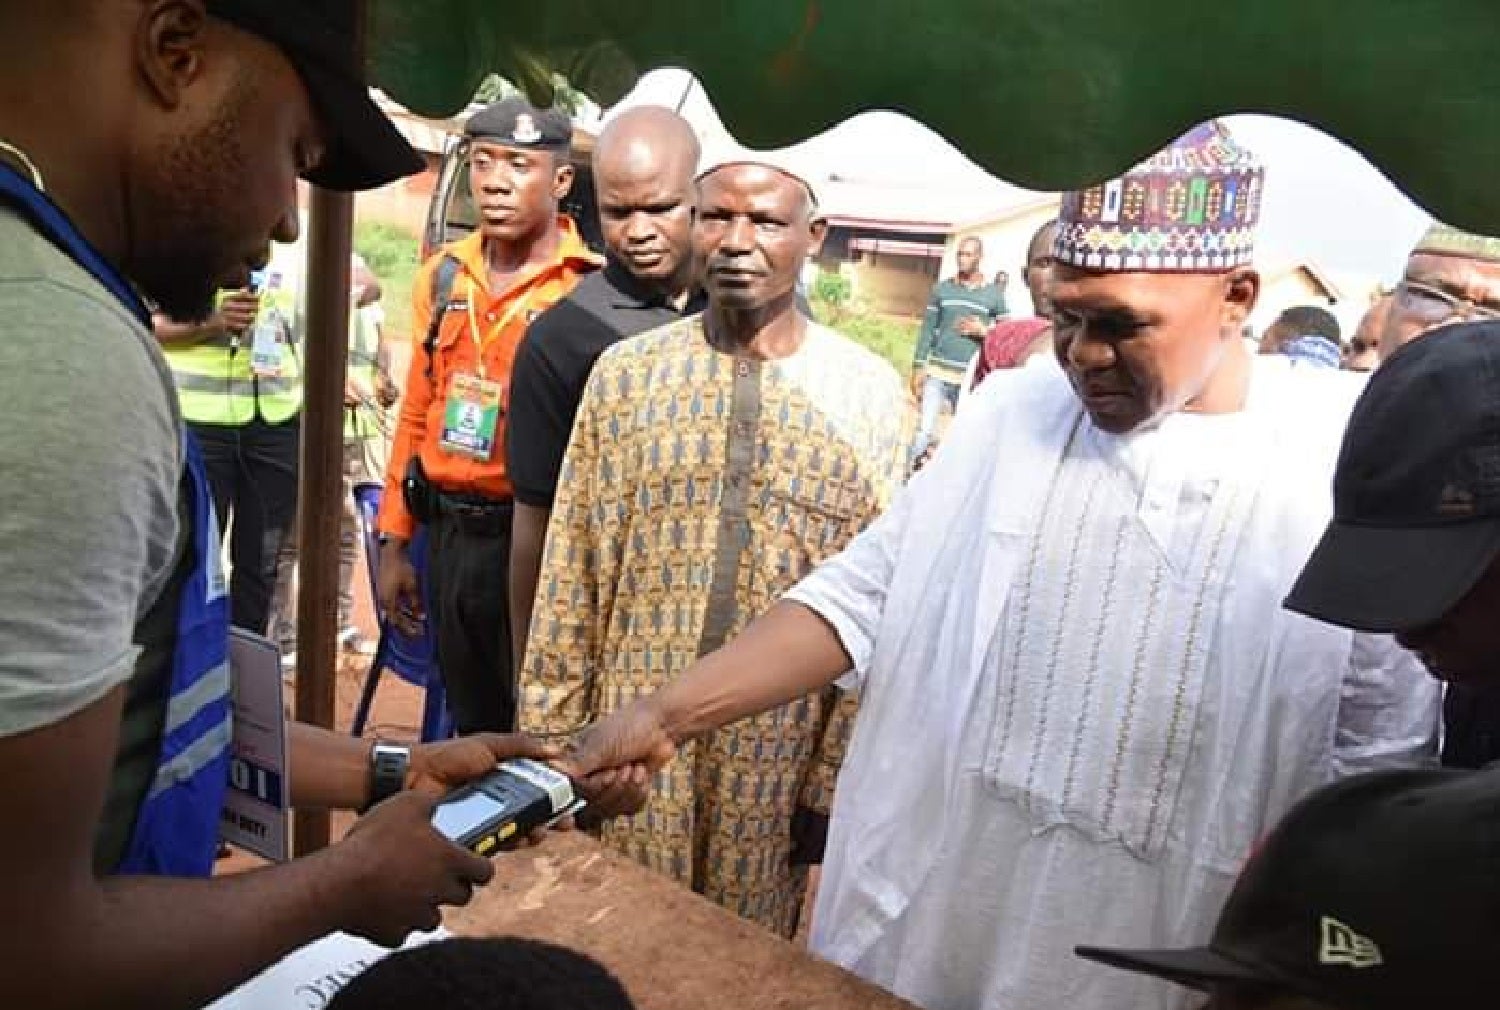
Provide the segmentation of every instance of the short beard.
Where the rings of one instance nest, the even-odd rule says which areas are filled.
[[[247,158],[240,131],[241,112],[259,94],[248,73],[244,73],[227,94],[220,116],[194,134],[177,138],[158,156],[156,167],[134,202],[141,216],[137,218],[126,271],[142,292],[166,317],[185,322],[201,321],[213,313],[218,292],[237,255],[245,252],[236,241],[236,179]]]
[[[201,322],[210,317],[215,310],[219,286],[218,281],[209,279],[205,273],[186,268],[178,269],[168,262],[158,264],[147,262],[139,265],[134,269],[142,292],[160,313],[173,320],[181,322]]]

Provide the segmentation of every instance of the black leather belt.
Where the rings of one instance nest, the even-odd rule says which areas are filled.
[[[403,484],[403,493],[408,509],[417,521],[429,525],[442,520],[450,520],[465,533],[483,536],[495,536],[507,532],[510,528],[513,505],[512,499],[496,499],[483,496],[451,493],[440,489],[428,481],[418,459],[413,457]]]
[[[477,496],[455,495],[438,491],[434,495],[438,519],[452,521],[466,534],[481,536],[497,536],[509,531],[513,512],[513,502],[508,500],[488,499]]]
[[[513,508],[513,501],[509,499],[493,499],[480,496],[458,495],[437,491],[435,498],[440,514],[471,518],[480,518],[503,514],[509,514]]]

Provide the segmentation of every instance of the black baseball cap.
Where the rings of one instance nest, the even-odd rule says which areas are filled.
[[[1463,598],[1500,553],[1500,322],[1464,323],[1432,331],[1405,346],[1377,369],[1351,415],[1334,478],[1334,518],[1285,602],[1289,609],[1331,624],[1362,631],[1384,633],[1414,630],[1435,623]]]
[[[298,71],[325,132],[328,148],[321,164],[306,175],[308,181],[333,191],[358,191],[376,188],[424,169],[424,161],[371,98],[362,69],[355,56],[356,0],[300,0],[292,4],[281,0],[205,0],[208,14],[260,37],[279,48]]]
[[[572,142],[572,122],[568,115],[556,109],[534,107],[525,97],[512,96],[493,103],[474,113],[465,124],[465,134],[469,139],[486,140],[517,149],[557,151],[569,149]]]
[[[1375,773],[1352,778],[1321,790],[1292,810],[1253,857],[1227,900],[1208,946],[1175,950],[1077,949],[1078,956],[1204,991],[1218,984],[1238,984],[1314,1000],[1336,1010],[1420,1010],[1495,1005],[1493,964],[1500,947],[1500,773],[1433,769]]]

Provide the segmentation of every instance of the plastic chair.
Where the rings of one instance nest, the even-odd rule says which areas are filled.
[[[364,684],[353,722],[352,735],[362,737],[382,674],[388,669],[405,681],[425,690],[421,732],[421,742],[445,739],[454,734],[446,703],[446,693],[436,659],[435,641],[430,623],[424,619],[421,634],[415,637],[404,634],[384,616],[380,614],[378,645]],[[379,584],[379,566],[380,550],[376,523],[383,486],[373,482],[360,482],[352,492],[366,559],[366,566],[373,597]],[[425,599],[427,588],[425,539],[426,527],[418,527],[409,546],[417,576],[419,591]]]

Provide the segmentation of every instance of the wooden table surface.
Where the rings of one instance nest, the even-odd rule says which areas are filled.
[[[622,981],[641,1010],[912,1010],[911,1005],[746,922],[680,886],[600,847],[585,834],[565,833],[552,835],[541,847],[521,850],[498,857],[496,880],[478,893],[469,908],[450,911],[444,924],[456,934],[476,937],[512,935],[544,940],[586,952],[611,969]]]

